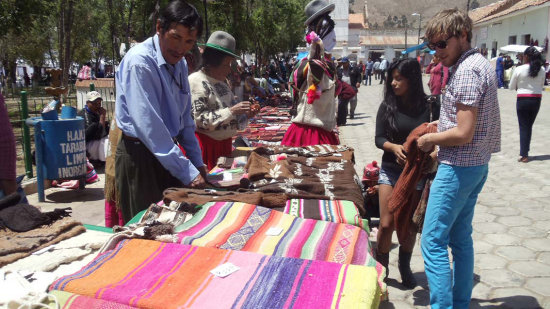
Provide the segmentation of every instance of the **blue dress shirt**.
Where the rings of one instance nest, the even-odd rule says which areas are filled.
[[[195,135],[195,124],[191,114],[191,98],[188,77],[188,68],[184,58],[174,65],[168,64],[163,57],[160,48],[158,34],[129,50],[121,62],[116,75],[116,123],[125,135],[137,138],[151,151],[163,166],[175,177],[185,184],[189,184],[200,172],[196,169],[203,166],[201,151]],[[189,161],[172,139],[176,138],[185,150]]]

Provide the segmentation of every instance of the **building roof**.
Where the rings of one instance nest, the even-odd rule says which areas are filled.
[[[372,35],[368,36],[361,36],[359,45],[364,45],[373,47],[374,46],[386,46],[405,45],[405,36],[399,36],[377,35]],[[410,37],[410,35],[407,39],[407,43],[412,46],[412,45],[416,45],[417,39],[416,37]]]
[[[96,89],[97,88],[113,88],[115,87],[114,78],[99,78],[95,80],[77,80],[75,84],[76,87],[81,88],[87,88],[89,89],[91,83],[93,83]]]
[[[357,14],[349,14],[348,21],[348,27],[352,29],[364,29],[368,28],[366,24],[365,23],[364,15],[363,13],[359,13]]]
[[[472,19],[474,23],[480,23],[484,22],[500,17],[508,15],[512,13],[520,11],[533,6],[538,6],[550,1],[550,0],[505,0],[471,11],[469,15]]]
[[[470,11],[468,15],[472,20],[475,23],[484,18],[498,11],[498,9],[508,0],[500,0],[502,1],[495,2],[483,7],[480,7],[476,9]]]

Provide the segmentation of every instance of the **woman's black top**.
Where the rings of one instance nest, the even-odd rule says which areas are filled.
[[[383,149],[383,145],[387,140],[388,142],[401,145],[404,144],[410,132],[423,123],[430,121],[430,110],[428,103],[427,101],[423,108],[419,110],[412,110],[403,107],[398,104],[398,108],[397,112],[396,121],[397,132],[392,136],[388,130],[387,121],[381,104],[378,110],[376,121],[375,139],[375,143],[378,148]],[[392,152],[384,151],[382,158],[382,166],[386,165],[389,163],[395,166],[396,162],[396,155]],[[432,108],[436,108],[434,103],[432,103]]]

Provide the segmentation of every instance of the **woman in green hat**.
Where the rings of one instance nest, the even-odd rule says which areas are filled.
[[[202,158],[208,169],[212,169],[216,164],[218,158],[224,156],[230,156],[232,149],[232,138],[236,133],[238,128],[246,125],[247,117],[253,117],[258,110],[251,108],[251,103],[246,101],[237,103],[226,78],[231,72],[231,63],[238,57],[235,53],[235,38],[225,31],[215,31],[209,38],[204,48],[202,56],[202,68],[189,76],[189,80],[192,98],[192,105],[196,128],[196,135],[202,151]]]

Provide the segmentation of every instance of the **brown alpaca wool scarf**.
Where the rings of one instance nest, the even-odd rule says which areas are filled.
[[[428,127],[428,123],[423,123],[412,131],[404,144],[405,151],[407,155],[405,166],[399,178],[394,187],[392,194],[388,203],[388,209],[393,214],[397,233],[400,239],[404,239],[409,232],[412,221],[412,216],[418,204],[420,198],[420,194],[416,189],[418,182],[425,176],[423,173],[425,166],[431,160],[429,152],[424,152],[418,148],[417,143],[418,138],[425,134],[437,132],[437,126],[432,125]]]

